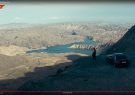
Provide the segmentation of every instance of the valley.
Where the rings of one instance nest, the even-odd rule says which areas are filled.
[[[30,81],[35,80],[34,85],[40,81],[46,79],[46,81],[48,81],[48,77],[57,75],[59,72],[64,71],[68,68],[71,67],[76,71],[78,69],[74,69],[74,65],[79,63],[75,61],[81,58],[88,57],[92,58],[91,57],[91,55],[93,47],[96,47],[97,51],[97,56],[101,57],[100,56],[100,54],[105,53],[104,50],[105,51],[119,41],[132,25],[133,24],[122,24],[98,23],[64,23],[45,25],[46,24],[36,25],[27,24],[23,23],[25,24],[14,24],[2,25],[0,28],[0,83],[0,89],[13,89],[13,90],[17,89],[21,87],[23,88],[22,85],[27,88],[28,87],[24,84]],[[42,83],[46,85],[48,84],[44,83]],[[51,87],[49,88],[47,89],[51,89]],[[36,88],[40,88],[40,85],[39,87]],[[77,68],[76,65],[75,68]]]

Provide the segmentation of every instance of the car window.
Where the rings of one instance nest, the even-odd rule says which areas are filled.
[[[124,55],[117,55],[116,58],[117,60],[126,59],[128,58]]]

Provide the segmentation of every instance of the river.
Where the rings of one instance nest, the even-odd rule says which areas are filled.
[[[42,49],[36,50],[27,51],[27,53],[79,53],[89,55],[91,54],[92,50],[84,49],[70,48],[68,48],[74,44],[82,44],[93,45],[91,44],[95,45],[94,44],[99,42],[94,41],[91,39],[86,38],[83,42],[77,42],[69,44],[63,45],[59,45],[51,46],[46,49]]]

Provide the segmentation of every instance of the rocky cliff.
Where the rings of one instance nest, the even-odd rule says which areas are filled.
[[[131,27],[120,40],[106,51],[106,53],[120,52],[128,52],[132,53],[135,52],[135,25]]]

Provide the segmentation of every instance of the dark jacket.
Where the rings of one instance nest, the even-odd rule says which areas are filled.
[[[92,57],[96,57],[96,50],[95,48],[92,54]]]

